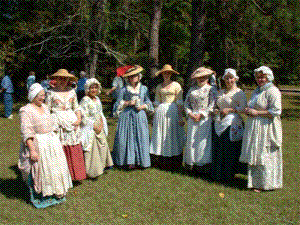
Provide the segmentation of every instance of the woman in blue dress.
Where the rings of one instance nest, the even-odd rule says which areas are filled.
[[[140,83],[141,77],[142,77],[141,72],[143,69],[141,66],[137,65],[125,71],[127,72],[123,76],[127,84],[120,91],[113,111],[115,116],[119,117],[114,144],[112,155],[114,164],[118,166],[128,166],[129,169],[133,169],[137,165],[145,168],[150,166],[150,156],[149,151],[150,141],[148,123],[146,111],[153,112],[153,107],[149,97],[148,88]]]

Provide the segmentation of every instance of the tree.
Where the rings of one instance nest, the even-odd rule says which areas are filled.
[[[152,78],[156,72],[158,71],[159,56],[159,29],[161,17],[162,10],[163,4],[163,0],[153,0],[153,13],[151,21],[150,38],[149,56],[150,60],[150,74]]]

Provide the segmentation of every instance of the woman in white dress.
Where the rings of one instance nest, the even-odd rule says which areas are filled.
[[[45,97],[45,92],[43,88],[40,84],[36,83],[29,88],[28,98],[30,103],[20,109],[21,127],[21,132],[23,141],[20,150],[18,166],[22,173],[23,178],[27,183],[29,187],[31,201],[34,206],[38,208],[42,208],[61,203],[65,201],[65,196],[69,188],[72,188],[72,182],[67,163],[57,132],[58,127],[47,106],[43,104]]]
[[[80,104],[82,112],[81,135],[82,146],[84,151],[86,173],[89,178],[94,178],[101,175],[106,167],[112,167],[113,163],[109,149],[106,136],[108,135],[108,128],[106,119],[103,114],[101,101],[97,95],[101,92],[101,85],[97,79],[92,78],[87,80],[84,87],[86,96],[81,100]]]
[[[211,114],[213,110],[216,99],[217,93],[217,89],[208,84],[209,77],[215,72],[204,67],[200,67],[192,73],[191,79],[196,80],[196,85],[192,86],[188,91],[184,105],[187,116],[188,114],[187,131],[187,140],[186,147],[184,155],[184,163],[190,166],[203,166],[212,162],[212,123]]]
[[[244,129],[243,120],[239,113],[243,112],[247,104],[246,94],[239,88],[238,88],[236,83],[239,78],[235,70],[230,68],[225,70],[225,72],[222,78],[225,82],[225,89],[220,90],[217,99],[214,111],[215,116],[213,138],[213,157],[211,174],[214,180],[223,181],[229,181],[233,179],[236,172],[242,172],[242,166],[239,162],[241,151],[243,133]]]
[[[70,84],[78,79],[63,68],[54,73],[51,78],[55,79],[56,83],[54,88],[47,93],[46,103],[49,108],[51,113],[55,115],[57,119],[59,127],[59,134],[67,160],[70,173],[73,181],[80,181],[86,178],[86,173],[85,169],[83,152],[81,144],[80,135],[81,111],[77,100],[77,96],[74,89],[71,88]]]
[[[280,115],[282,110],[281,105],[281,94],[279,90],[272,82],[274,78],[272,70],[265,65],[254,70],[255,74],[255,79],[258,85],[258,86],[253,92],[247,108],[245,109],[245,113],[248,117],[243,138],[242,152],[240,157],[240,161],[248,164],[248,188],[252,188],[255,192],[259,192],[262,190],[273,190],[278,188],[282,188],[283,171],[282,160],[282,128]]]
[[[163,79],[163,83],[158,84],[156,89],[154,107],[155,105],[155,112],[152,133],[152,137],[150,147],[150,153],[159,156],[168,157],[168,158],[181,155],[184,147],[185,141],[185,132],[183,127],[184,123],[182,119],[183,109],[182,90],[181,85],[177,82],[171,80],[172,74],[180,74],[176,71],[169,65],[165,65],[162,69],[155,74],[155,76],[162,75]]]

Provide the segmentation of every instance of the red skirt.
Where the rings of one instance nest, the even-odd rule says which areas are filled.
[[[84,161],[84,157],[82,148],[81,144],[77,144],[79,145],[69,146],[67,145],[63,146],[63,147],[66,157],[71,177],[73,181],[78,181],[86,179],[86,174]]]

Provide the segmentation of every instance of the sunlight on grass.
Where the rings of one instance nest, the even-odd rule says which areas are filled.
[[[240,174],[234,183],[227,185],[223,185],[212,182],[205,176],[188,172],[178,165],[173,171],[166,171],[155,168],[151,168],[144,170],[127,171],[116,169],[109,171],[95,180],[85,180],[82,184],[71,189],[64,204],[42,210],[36,209],[28,203],[28,193],[26,187],[22,182],[17,167],[18,153],[20,141],[19,120],[16,112],[12,121],[0,117],[0,128],[1,132],[0,149],[0,223],[63,223],[140,224],[249,224],[299,224],[300,220],[299,168],[300,164],[299,143],[300,96],[283,94],[283,116],[282,116],[284,135],[283,151],[284,155],[284,188],[280,190],[265,192],[258,194],[247,190],[245,177]],[[108,117],[109,129],[108,140],[112,149],[116,125],[116,120]]]

